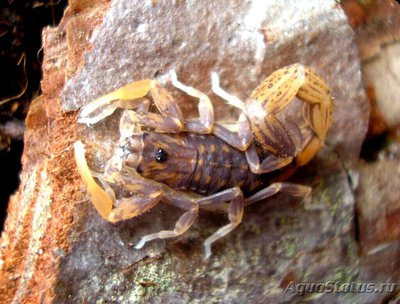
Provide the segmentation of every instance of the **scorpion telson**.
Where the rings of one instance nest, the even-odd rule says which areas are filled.
[[[175,72],[170,72],[170,80],[175,87],[198,99],[199,119],[185,120],[176,100],[155,80],[143,80],[129,84],[90,103],[82,109],[79,122],[93,124],[112,114],[118,108],[124,108],[120,122],[120,140],[114,156],[108,162],[103,173],[92,172],[86,162],[84,148],[81,142],[75,143],[75,155],[77,166],[94,205],[103,218],[111,222],[132,218],[152,208],[161,201],[174,205],[185,210],[173,230],[166,230],[144,236],[135,248],[139,249],[148,241],[179,236],[193,224],[200,208],[211,211],[228,213],[229,222],[204,241],[206,259],[211,255],[211,244],[231,231],[241,222],[244,207],[280,192],[295,196],[306,197],[312,192],[307,186],[283,182],[277,182],[263,188],[259,175],[275,171],[290,164],[299,166],[308,163],[323,145],[332,119],[333,100],[325,81],[311,69],[300,64],[294,64],[274,72],[263,81],[244,102],[220,88],[218,75],[212,73],[212,89],[216,94],[241,111],[238,121],[229,123],[215,122],[212,104],[207,95],[178,81]],[[113,189],[114,184],[132,195],[128,197],[117,197]],[[159,113],[150,112],[150,102],[146,97],[151,96]],[[243,193],[255,193],[245,198]]]

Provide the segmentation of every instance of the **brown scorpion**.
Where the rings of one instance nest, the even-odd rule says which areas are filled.
[[[324,80],[311,69],[300,64],[294,64],[274,72],[261,83],[244,102],[220,88],[218,75],[212,73],[212,90],[229,104],[240,109],[241,113],[237,122],[214,122],[213,106],[207,95],[178,81],[175,72],[170,72],[170,79],[175,87],[198,99],[199,118],[186,121],[174,98],[155,80],[144,80],[131,83],[92,102],[83,108],[78,122],[93,124],[112,114],[118,108],[124,108],[120,121],[120,140],[114,155],[108,162],[102,174],[91,171],[86,163],[84,145],[79,141],[75,143],[75,155],[78,169],[94,205],[103,218],[111,223],[135,217],[152,208],[161,201],[171,204],[185,210],[173,229],[144,236],[134,248],[140,249],[148,241],[179,236],[189,229],[196,219],[200,208],[211,211],[228,213],[229,222],[204,241],[206,259],[211,255],[211,244],[237,227],[242,220],[244,207],[280,192],[302,197],[308,196],[311,191],[310,187],[286,182],[277,182],[262,188],[262,175],[290,165],[300,166],[307,163],[323,145],[331,123],[333,104],[333,99]],[[113,187],[125,190],[129,195],[117,199]],[[148,94],[151,98],[159,113],[150,112],[151,101],[145,98]],[[296,101],[297,105],[289,115],[283,115]]]

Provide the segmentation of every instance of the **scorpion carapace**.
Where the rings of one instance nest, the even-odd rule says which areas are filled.
[[[311,189],[306,186],[282,182],[273,183],[245,198],[242,191],[251,192],[261,185],[259,174],[271,173],[290,164],[305,165],[323,145],[331,120],[333,100],[325,81],[311,69],[300,64],[295,64],[279,70],[267,77],[245,102],[221,89],[217,75],[212,73],[212,90],[241,112],[237,122],[214,122],[213,106],[207,95],[178,81],[175,72],[170,72],[170,80],[175,87],[198,99],[199,119],[184,120],[181,109],[171,95],[155,80],[143,80],[129,84],[90,103],[81,112],[80,123],[92,124],[110,115],[118,108],[124,108],[120,123],[120,140],[114,156],[108,162],[103,173],[96,173],[90,170],[86,162],[83,145],[79,141],[75,145],[75,153],[78,169],[86,185],[92,202],[103,218],[111,222],[132,218],[150,209],[161,201],[172,204],[185,210],[173,230],[167,230],[144,236],[135,248],[140,248],[148,241],[181,235],[192,225],[198,213],[199,208],[228,213],[229,223],[217,231],[204,242],[206,259],[211,255],[211,244],[231,231],[242,221],[243,207],[271,196],[280,191],[296,196],[304,197],[310,195]],[[117,196],[113,191],[114,186],[129,193],[128,197]],[[159,113],[151,112],[150,102],[146,95],[150,95]],[[290,111],[296,102],[299,110]]]

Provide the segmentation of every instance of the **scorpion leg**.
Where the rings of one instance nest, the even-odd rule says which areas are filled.
[[[187,211],[177,220],[174,230],[165,230],[155,233],[143,236],[140,241],[136,244],[135,249],[140,249],[148,242],[157,239],[162,239],[176,237],[182,234],[188,230],[193,224],[198,214],[199,206],[189,197],[185,195],[181,195],[175,191],[171,190],[170,193],[164,193],[163,199],[169,203]]]
[[[219,122],[215,123],[212,133],[219,138],[231,146],[241,151],[246,151],[250,145],[253,139],[253,136],[250,129],[245,115],[242,113],[239,117],[239,121],[232,123],[223,123]]]
[[[121,137],[120,136],[120,141],[133,135],[140,134],[141,132],[141,126],[134,121],[134,116],[133,114],[134,112],[130,110],[124,110],[120,118],[119,128]],[[150,100],[146,100],[138,107],[138,111],[142,111],[144,112],[148,111],[148,110],[150,106]]]
[[[228,216],[230,223],[222,227],[204,241],[205,259],[208,259],[211,255],[211,245],[216,241],[226,235],[234,229],[241,223],[243,215],[244,201],[243,194],[239,187],[234,187],[201,199],[197,201],[200,207],[207,209],[207,205],[208,206],[212,207],[213,204],[218,205],[225,201],[230,201],[228,209]]]
[[[243,112],[245,111],[245,103],[234,95],[232,95],[221,88],[220,85],[219,77],[217,73],[213,72],[212,74],[211,72],[211,77],[212,89],[214,93],[223,99],[229,104],[239,109]]]
[[[297,184],[283,182],[281,183],[275,183],[258,192],[246,199],[244,199],[241,190],[237,187],[226,190],[204,198],[197,201],[200,207],[207,209],[207,207],[212,207],[213,204],[220,206],[221,202],[231,200],[231,202],[228,208],[228,214],[230,222],[229,224],[221,228],[211,236],[205,240],[204,244],[205,248],[205,259],[208,259],[211,255],[211,244],[223,237],[239,225],[243,216],[243,209],[244,207],[264,199],[270,197],[279,192],[286,193],[293,196],[306,197],[311,194],[311,188],[306,186]]]
[[[235,96],[230,94],[221,88],[219,78],[216,73],[211,73],[212,83],[212,89],[214,93],[224,99],[228,104],[233,106],[241,110],[242,112],[237,122],[229,123],[223,123],[219,122],[214,124],[213,134],[227,143],[233,147],[241,151],[245,151],[250,145],[253,138],[248,121],[244,113],[245,109],[245,103],[239,99]]]
[[[303,197],[307,197],[311,195],[311,189],[310,187],[298,184],[283,182],[277,182],[279,183],[274,183],[245,199],[245,205],[246,207],[261,200],[265,199],[274,195],[279,192],[286,193],[293,196]]]
[[[207,95],[197,90],[192,87],[185,85],[178,80],[175,71],[170,71],[171,80],[172,84],[177,88],[182,91],[191,96],[199,99],[198,108],[199,113],[200,117],[199,118],[185,121],[185,125],[184,127],[185,131],[189,132],[205,134],[209,134],[211,132],[214,125],[214,115],[212,103]]]
[[[143,102],[138,106],[136,107],[136,111],[128,111],[129,115],[124,115],[130,118],[125,121],[131,121],[127,124],[134,125],[136,129],[140,130],[140,127],[150,128],[156,132],[163,133],[179,133],[183,128],[183,115],[179,107],[173,98],[157,81],[153,81],[150,86],[148,92],[157,108],[161,114],[152,113],[148,111],[150,105],[147,101]]]
[[[179,219],[176,224],[174,230],[167,230],[144,236],[141,240],[134,248],[138,249],[142,248],[146,242],[157,239],[169,238],[179,236],[189,229],[197,216],[199,207],[212,211],[228,211],[228,214],[230,222],[229,224],[221,228],[204,242],[205,252],[205,259],[209,258],[211,254],[211,244],[224,236],[238,226],[242,219],[243,214],[244,200],[243,195],[239,187],[234,187],[206,197],[196,198],[183,193],[180,193],[171,189],[165,190],[163,196],[163,200],[168,203],[183,209],[187,210]],[[227,201],[232,201],[227,209],[219,206],[223,203]]]
[[[274,171],[283,167],[289,164],[293,161],[293,157],[287,157],[283,158],[272,155],[272,154],[266,158],[260,163],[260,160],[254,145],[251,145],[245,153],[247,161],[249,165],[251,171],[256,174],[262,174]]]

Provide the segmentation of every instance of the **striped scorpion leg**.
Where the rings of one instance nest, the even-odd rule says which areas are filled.
[[[230,223],[222,227],[218,230],[215,233],[205,240],[204,244],[205,254],[205,259],[208,259],[211,255],[211,246],[214,242],[223,237],[233,230],[241,223],[243,215],[243,209],[244,207],[272,196],[279,192],[286,193],[293,196],[306,197],[310,196],[312,188],[302,185],[284,182],[274,183],[256,193],[248,198],[244,199],[242,192],[238,187],[231,188],[203,198],[196,201],[200,208],[207,209],[211,211],[222,211],[223,209],[217,208],[224,202],[231,201],[227,209],[229,219]],[[213,206],[218,207],[213,210]]]
[[[149,89],[149,94],[161,115],[138,109],[136,112],[130,111],[131,120],[137,125],[148,128],[160,133],[178,133],[182,131],[184,127],[184,120],[183,115],[179,106],[172,96],[156,81],[152,81],[151,85]]]
[[[184,130],[188,132],[207,134],[211,132],[214,124],[214,117],[213,108],[210,100],[207,95],[191,87],[185,85],[178,80],[175,71],[170,71],[169,79],[175,87],[189,95],[199,99],[198,109],[200,118],[185,121],[180,108],[176,101],[158,82],[154,80],[144,83],[144,87],[140,94],[133,96],[128,93],[126,95],[132,98],[139,98],[149,94],[152,98],[161,115],[139,109],[134,112],[129,111],[132,120],[135,124],[143,127],[150,128],[156,132],[163,133],[178,133]],[[125,88],[122,88],[114,92],[119,96],[119,92]],[[106,95],[109,99],[113,93]],[[119,100],[118,105],[121,103]]]
[[[242,112],[239,117],[239,121],[237,123],[227,124],[216,123],[213,132],[216,136],[235,148],[245,152],[247,161],[252,172],[258,174],[267,173],[288,165],[293,159],[292,157],[284,158],[277,157],[271,154],[268,158],[264,159],[262,163],[260,163],[259,157],[256,151],[254,144],[251,144],[253,137],[250,127],[245,114],[245,103],[235,96],[228,93],[220,87],[220,83],[218,75],[216,73],[212,73],[212,88],[214,93],[222,98],[229,104],[241,110]]]
[[[246,111],[246,104],[235,96],[228,93],[220,87],[220,83],[218,75],[216,73],[212,73],[212,88],[214,93],[222,98],[229,104],[241,110],[242,112],[239,117],[238,122],[230,124],[231,125],[216,123],[213,132],[216,136],[223,140],[230,145],[235,148],[245,152],[247,161],[252,172],[258,174],[267,173],[288,165],[293,159],[293,157],[287,157],[283,158],[271,155],[260,163],[259,157],[256,151],[254,144],[252,144],[253,136],[248,119],[252,118]],[[257,114],[264,112],[260,110]]]

